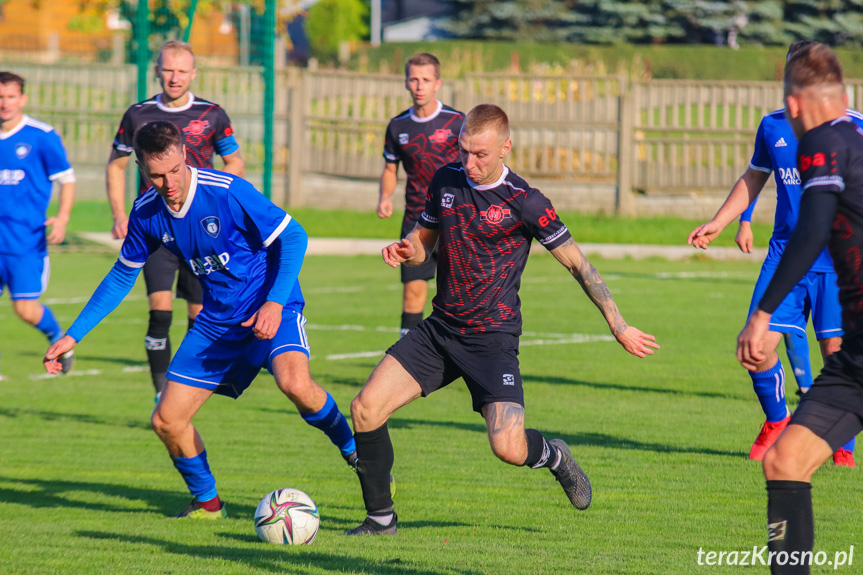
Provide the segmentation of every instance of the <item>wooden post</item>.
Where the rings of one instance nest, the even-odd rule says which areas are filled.
[[[294,207],[302,203],[302,182],[304,161],[305,131],[306,84],[309,79],[310,73],[306,71],[301,71],[298,78],[292,84],[290,91],[290,105],[289,116],[290,120],[289,135],[290,154],[288,168],[288,187],[286,201],[287,207]]]
[[[635,216],[635,204],[633,194],[634,144],[633,121],[635,112],[634,107],[636,103],[635,99],[629,90],[626,77],[620,77],[621,84],[619,100],[618,162],[616,209],[618,215]]]

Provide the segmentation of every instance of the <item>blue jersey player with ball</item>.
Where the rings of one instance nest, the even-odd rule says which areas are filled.
[[[309,346],[304,327],[303,300],[298,277],[307,245],[307,235],[300,225],[241,178],[227,173],[187,166],[181,133],[173,123],[158,120],[144,125],[135,133],[134,146],[140,171],[153,187],[136,199],[129,219],[128,232],[118,259],[65,336],[48,349],[43,362],[51,374],[61,369],[57,359],[74,348],[81,339],[117,306],[129,292],[148,257],[163,245],[190,267],[203,286],[203,308],[169,366],[166,387],[152,415],[152,425],[195,499],[176,517],[215,518],[226,517],[224,503],[220,500],[202,439],[190,422],[198,410],[214,393],[236,398],[247,388],[263,366],[269,368],[282,392],[296,405],[305,422],[324,431],[351,466],[357,460],[351,430],[332,397],[311,379],[309,368]]]

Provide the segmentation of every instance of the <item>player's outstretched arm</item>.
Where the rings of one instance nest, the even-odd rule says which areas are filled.
[[[749,167],[737,181],[723,204],[717,212],[713,219],[695,228],[688,236],[687,243],[701,249],[706,249],[709,244],[718,237],[727,225],[739,217],[755,199],[761,191],[769,178],[769,174]]]
[[[62,364],[56,360],[66,353],[70,351],[77,345],[77,341],[68,335],[65,335],[49,347],[43,359],[43,364],[47,372],[54,375],[59,374],[62,369]]]
[[[630,353],[639,357],[643,358],[654,353],[654,349],[660,349],[653,335],[647,334],[626,323],[620,313],[607,286],[599,273],[585,257],[575,242],[570,238],[565,243],[550,251],[554,256],[570,273],[579,283],[584,291],[601,312],[606,320],[612,333],[620,344]]]
[[[403,263],[409,266],[416,266],[425,263],[429,258],[437,242],[439,234],[436,230],[429,229],[417,224],[413,231],[405,238],[389,245],[382,250],[383,261],[394,268]]]

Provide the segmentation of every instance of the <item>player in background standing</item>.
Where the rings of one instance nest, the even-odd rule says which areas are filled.
[[[808,391],[812,384],[813,378],[810,360],[810,352],[807,334],[795,330],[782,334],[784,341],[789,362],[798,387],[796,394],[801,395]],[[735,241],[743,253],[752,253],[754,237],[751,226],[752,217],[757,199],[740,216],[738,231],[735,237]]]
[[[847,97],[843,83],[841,65],[833,52],[822,44],[812,44],[794,54],[787,63],[784,75],[785,114],[799,140],[798,162],[803,192],[799,220],[770,282],[738,338],[737,358],[747,370],[762,364],[769,351],[765,337],[772,324],[771,316],[827,246],[838,276],[844,335],[841,349],[827,358],[823,369],[799,405],[786,429],[764,456],[763,466],[767,487],[768,549],[786,560],[771,562],[772,575],[809,575],[814,539],[811,479],[814,472],[836,450],[863,429],[863,290],[861,286],[860,254],[863,247],[863,130],[846,115]]]
[[[532,240],[536,238],[571,274],[605,318],[614,337],[630,353],[642,358],[659,348],[654,337],[626,324],[600,274],[583,255],[548,199],[503,164],[511,148],[508,118],[498,106],[483,104],[469,111],[459,136],[460,163],[448,164],[434,175],[421,219],[408,237],[382,250],[384,262],[393,267],[424,265],[438,244],[437,290],[431,315],[391,346],[351,405],[358,459],[358,472],[368,517],[347,535],[397,535],[397,518],[387,481],[395,459],[386,421],[398,409],[463,377],[472,397],[472,408],[485,419],[492,452],[510,465],[549,469],[576,508],[587,509],[593,493],[588,479],[562,439],[547,440],[537,429],[525,429],[524,396],[517,355],[522,323],[518,291]]]
[[[42,332],[52,344],[65,334],[50,308],[40,303],[39,299],[46,289],[50,271],[47,244],[58,244],[63,241],[74,201],[75,176],[60,137],[52,127],[22,113],[29,97],[25,93],[25,81],[21,76],[3,70],[0,74],[0,296],[5,285],[8,289],[16,315]],[[58,215],[45,219],[55,182],[60,184]],[[74,356],[71,351],[61,359],[61,373],[68,373],[74,365]]]
[[[257,191],[247,181],[227,173],[187,166],[182,134],[174,123],[154,120],[138,130],[133,143],[140,170],[153,187],[134,202],[120,256],[65,336],[47,350],[44,362],[49,372],[57,371],[56,358],[70,350],[125,298],[148,258],[164,246],[190,266],[206,294],[203,308],[169,366],[167,383],[152,416],[151,423],[195,499],[178,517],[211,519],[225,516],[202,440],[190,420],[214,392],[237,399],[264,366],[274,375],[279,388],[296,406],[305,422],[325,432],[352,468],[356,464],[355,445],[350,428],[332,397],[309,376],[309,346],[305,331],[304,302],[298,279],[307,244],[307,234],[295,220]]]
[[[184,42],[170,41],[161,46],[155,68],[162,90],[160,94],[132,106],[125,112],[115,138],[106,171],[107,193],[114,221],[112,235],[116,240],[126,237],[128,219],[125,202],[125,173],[133,147],[133,137],[136,130],[145,123],[157,120],[171,121],[178,126],[183,134],[189,165],[199,168],[213,168],[213,153],[218,153],[225,162],[224,171],[242,177],[244,173],[244,164],[227,114],[216,104],[196,97],[189,90],[196,75],[195,58],[190,46]],[[202,293],[200,284],[188,268],[167,249],[162,249],[147,261],[144,271],[150,309],[148,330],[144,341],[157,401],[164,384],[168,365],[171,359],[171,344],[169,334],[172,321],[172,289],[177,275],[177,297],[186,300],[188,305],[188,328],[192,326],[202,304]],[[139,193],[146,191],[147,185],[142,181]]]
[[[785,299],[773,317],[765,345],[769,351],[765,357],[749,374],[766,420],[750,451],[749,458],[760,461],[788,424],[790,416],[785,395],[785,373],[777,352],[778,345],[784,333],[795,332],[805,336],[809,310],[813,316],[813,323],[823,358],[837,351],[841,345],[842,321],[836,276],[829,253],[825,250],[814,263],[810,272]],[[750,316],[773,275],[800,213],[801,184],[796,162],[797,140],[782,110],[765,115],[760,124],[755,138],[755,149],[750,165],[735,185],[713,219],[691,231],[687,242],[702,250],[754,202],[773,172],[777,187],[777,203],[773,235],[770,240],[768,253],[755,287],[749,310]],[[853,441],[835,453],[834,464],[854,467]],[[803,41],[790,45],[788,59],[813,42]],[[863,126],[863,116],[848,109],[847,114]]]
[[[413,106],[391,119],[386,131],[384,153],[385,167],[380,179],[380,192],[377,214],[379,218],[390,218],[393,212],[392,197],[397,187],[398,167],[401,162],[407,175],[405,198],[405,210],[402,221],[400,238],[404,238],[412,231],[424,208],[428,186],[435,172],[444,165],[458,160],[458,136],[464,118],[463,114],[437,100],[436,96],[441,87],[440,64],[436,57],[426,52],[409,57],[405,65],[405,86],[411,95]],[[428,289],[428,281],[434,278],[436,263],[436,251],[425,265],[412,267],[401,266],[400,271],[403,287],[403,309],[401,321],[401,337],[422,320]]]

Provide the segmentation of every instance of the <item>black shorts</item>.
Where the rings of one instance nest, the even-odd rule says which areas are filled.
[[[147,294],[163,291],[172,291],[175,276],[179,270],[179,276],[177,280],[176,297],[183,299],[192,304],[202,304],[202,288],[200,282],[188,266],[181,262],[178,257],[163,246],[150,255],[143,268]]]
[[[519,336],[513,334],[498,332],[479,334],[461,335],[432,314],[386,351],[397,360],[420,385],[423,397],[446,386],[460,377],[464,378],[472,398],[473,410],[480,413],[485,404],[499,402],[511,402],[524,406],[524,397],[518,359]]]
[[[826,441],[834,451],[863,430],[863,337],[858,336],[843,340],[841,350],[829,357],[813,385],[803,397],[790,422],[794,424],[802,425]]]
[[[401,282],[404,284],[413,281],[428,281],[434,279],[437,265],[437,248],[435,247],[428,261],[421,265],[417,266],[412,266],[400,265]],[[401,238],[405,238],[414,229],[416,222],[411,220],[403,219],[402,226],[402,233]]]

